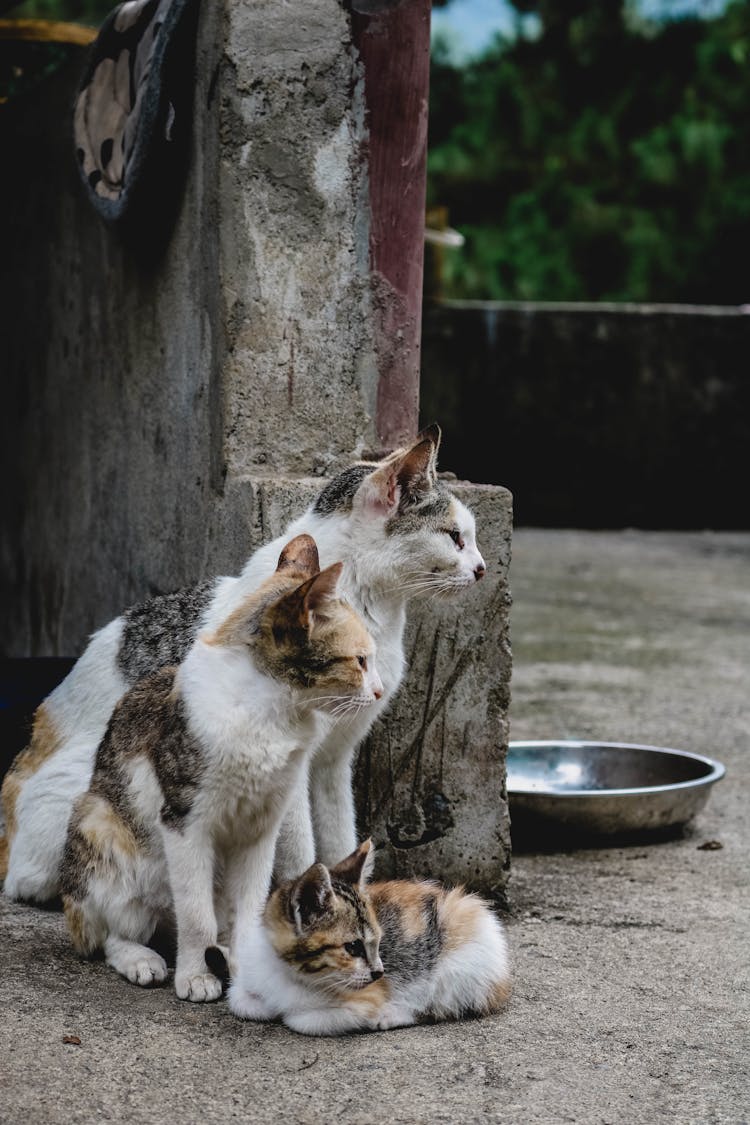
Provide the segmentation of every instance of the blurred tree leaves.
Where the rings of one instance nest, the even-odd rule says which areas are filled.
[[[750,302],[750,3],[734,0],[720,17],[708,20],[689,18],[659,26],[632,20],[621,0],[516,0],[515,9],[538,16],[538,36],[498,41],[478,59],[456,66],[440,40],[433,47],[428,202],[448,206],[451,225],[466,235],[466,246],[444,256],[444,291],[449,296],[490,299],[678,301],[712,303]]]

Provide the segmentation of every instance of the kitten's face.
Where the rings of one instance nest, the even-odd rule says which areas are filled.
[[[380,929],[366,890],[363,871],[370,848],[369,841],[342,864],[328,872],[322,864],[315,864],[295,882],[283,884],[271,895],[263,919],[274,951],[305,986],[338,995],[363,989],[384,975],[379,953]]]
[[[352,522],[352,537],[360,547],[357,569],[373,581],[409,595],[425,593],[448,596],[474,585],[486,572],[486,566],[477,546],[473,514],[438,481],[436,467],[439,432],[438,427],[430,427],[410,449],[398,451],[381,463],[354,466],[332,481],[317,500],[315,510],[321,515],[347,514]]]

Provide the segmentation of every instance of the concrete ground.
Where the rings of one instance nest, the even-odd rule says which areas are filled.
[[[733,1123],[750,1121],[748,1085],[748,830],[745,817],[749,781],[750,535],[521,531],[515,535],[513,568],[514,738],[579,737],[652,743],[709,753],[729,768],[688,835],[668,843],[514,856],[508,925],[515,966],[515,992],[507,1011],[498,1018],[332,1040],[303,1038],[276,1026],[241,1024],[220,1003],[206,1008],[178,1002],[168,988],[144,992],[122,981],[103,965],[79,963],[68,945],[61,916],[2,902],[0,961],[0,1122],[22,1125],[111,1121],[362,1123],[502,1122],[507,1125],[571,1121],[582,1123]]]

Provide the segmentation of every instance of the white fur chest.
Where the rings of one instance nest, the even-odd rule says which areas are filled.
[[[205,766],[195,810],[208,821],[217,840],[249,841],[262,835],[279,816],[306,755],[320,738],[316,714],[299,709],[289,689],[257,673],[244,653],[216,650],[198,641],[181,668],[179,686],[185,702],[191,734],[199,741]]]

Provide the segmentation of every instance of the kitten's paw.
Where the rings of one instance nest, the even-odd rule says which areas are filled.
[[[231,987],[228,994],[228,1005],[233,1014],[244,1019],[259,1021],[266,1021],[274,1018],[274,1014],[261,996],[243,988]]]
[[[210,972],[188,974],[182,973],[175,973],[175,990],[179,999],[188,1000],[194,1002],[211,1002],[219,999],[222,993],[222,982]]]
[[[415,1023],[414,1014],[410,1008],[400,1007],[393,1005],[389,1005],[382,1009],[375,1021],[375,1029],[382,1031],[411,1025]]]

